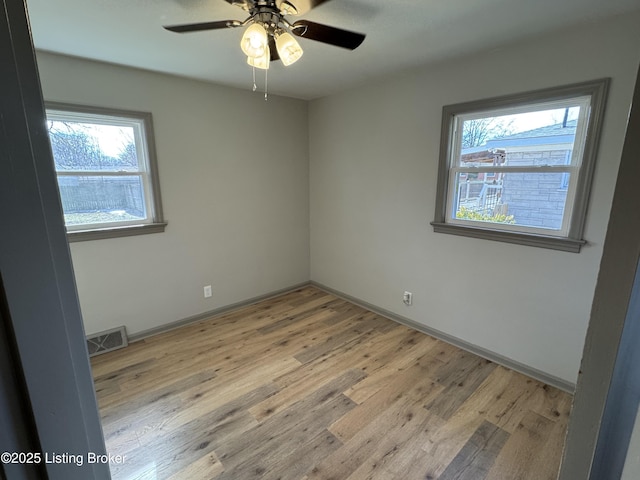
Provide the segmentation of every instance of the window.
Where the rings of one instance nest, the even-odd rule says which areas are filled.
[[[77,241],[162,232],[167,224],[163,222],[157,171],[151,114],[50,103],[46,106],[48,128],[67,233],[70,241]]]
[[[447,233],[576,252],[586,243],[582,238],[590,188],[609,79],[584,83],[444,107],[435,218],[432,223],[435,232]]]

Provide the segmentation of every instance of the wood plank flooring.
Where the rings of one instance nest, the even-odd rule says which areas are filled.
[[[553,480],[557,475],[571,403],[570,395],[382,317],[310,286],[242,309],[131,344],[128,348],[92,358],[92,365],[108,452],[126,457],[124,463],[111,465],[113,480],[213,479],[322,480],[396,479],[483,480]]]

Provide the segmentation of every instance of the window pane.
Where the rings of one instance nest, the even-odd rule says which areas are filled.
[[[578,253],[586,242],[583,237],[590,185],[596,159],[596,152],[610,79],[600,79],[591,81],[443,106],[441,138],[446,140],[441,146],[433,227],[435,232],[465,236]]]
[[[60,175],[58,180],[66,226],[89,225],[99,223],[114,223],[129,222],[142,223],[147,220],[142,182],[140,176],[92,176]]]
[[[82,122],[51,120],[48,123],[49,133],[56,170],[61,171],[138,171],[139,165],[135,142],[134,126],[121,126]]]
[[[480,222],[557,230],[562,230],[569,177],[569,172],[526,172],[522,173],[504,172],[493,172],[491,173],[458,173],[456,177],[452,211],[456,220],[476,221]]]
[[[520,166],[567,165],[571,163],[571,154],[573,150],[581,107],[577,106],[533,111],[524,113],[468,119],[462,121],[462,133],[460,141],[460,156],[457,160],[458,166]]]

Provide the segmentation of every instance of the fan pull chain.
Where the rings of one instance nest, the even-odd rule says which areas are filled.
[[[253,85],[252,90],[254,93],[257,89],[256,80],[255,70],[255,66],[252,66],[253,80]]]
[[[265,69],[265,85],[264,96],[264,100],[267,101],[268,99],[268,69]]]

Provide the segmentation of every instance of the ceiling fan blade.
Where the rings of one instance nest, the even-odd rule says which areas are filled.
[[[271,62],[275,61],[280,60],[280,59],[275,40],[273,36],[269,35],[268,42],[269,49],[270,53],[270,60]]]
[[[220,29],[238,27],[242,25],[242,22],[235,20],[228,20],[224,21],[219,21],[199,23],[178,25],[168,26],[164,26],[165,29],[173,32],[180,33]]]
[[[364,40],[366,35],[333,27],[305,20],[299,20],[294,23],[291,30],[294,35],[302,38],[306,38],[352,50],[356,49]]]

